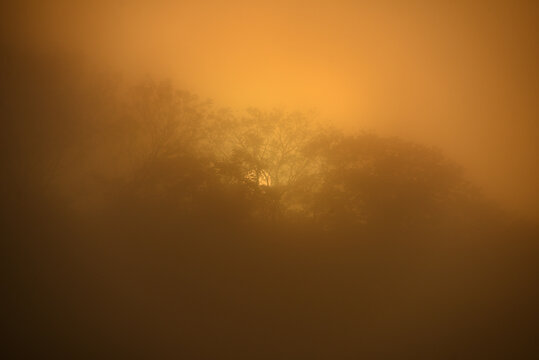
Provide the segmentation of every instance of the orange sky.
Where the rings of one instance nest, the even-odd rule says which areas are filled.
[[[69,49],[128,74],[150,74],[171,78],[180,86],[227,106],[281,106],[297,109],[316,109],[322,119],[331,119],[335,125],[348,129],[370,129],[383,134],[402,136],[443,148],[448,155],[466,167],[471,178],[483,186],[489,194],[512,207],[539,217],[538,145],[539,45],[538,41],[539,7],[535,1],[292,1],[203,1],[133,1],[92,1],[85,5],[72,1],[44,1],[19,5],[12,26],[23,37],[49,49]]]

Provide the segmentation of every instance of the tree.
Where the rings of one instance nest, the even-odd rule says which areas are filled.
[[[273,217],[281,216],[282,212],[293,206],[291,200],[295,189],[301,184],[305,184],[318,170],[316,162],[307,152],[310,145],[322,129],[304,114],[298,112],[290,113],[278,110],[266,111],[251,108],[247,110],[245,114],[239,116],[229,113],[215,119],[221,124],[216,126],[220,133],[213,143],[218,145],[216,153],[218,159],[217,165],[220,172],[229,176],[233,181],[253,184],[261,189],[268,201],[269,211]]]
[[[316,199],[314,204],[316,215],[332,223],[341,223],[380,226],[412,226],[429,221],[440,215],[458,202],[471,195],[473,190],[463,176],[460,168],[445,158],[439,151],[395,138],[382,138],[369,133],[355,136],[343,137],[338,141],[327,147],[323,156],[325,172],[322,185],[317,193],[313,195]]]

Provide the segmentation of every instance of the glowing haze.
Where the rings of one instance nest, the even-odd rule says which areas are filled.
[[[539,85],[537,28],[539,9],[535,1],[277,1],[190,1],[94,1],[82,6],[79,2],[38,2],[18,5],[6,26],[17,34],[17,38],[48,49],[73,52],[130,76],[152,75],[171,79],[180,86],[226,106],[241,108],[249,106],[315,109],[321,118],[347,130],[368,129],[387,135],[397,135],[439,147],[467,169],[470,177],[486,189],[487,193],[515,209],[537,217],[539,213],[538,106]]]

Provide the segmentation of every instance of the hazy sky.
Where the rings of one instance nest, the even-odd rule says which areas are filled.
[[[383,134],[400,136],[441,147],[451,157],[466,167],[470,177],[483,186],[489,194],[511,206],[539,217],[539,118],[539,58],[539,6],[537,1],[292,1],[203,1],[89,1],[86,6],[74,1],[45,1],[20,3],[11,24],[20,36],[48,49],[69,49],[128,74],[150,74],[170,78],[180,86],[228,106],[282,106],[294,109],[317,109],[322,119],[331,119],[335,125],[348,129],[369,129]]]

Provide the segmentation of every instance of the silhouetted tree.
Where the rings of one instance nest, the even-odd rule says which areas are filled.
[[[251,109],[243,113],[220,109],[167,83],[146,81],[134,87],[67,62],[5,49],[1,104],[3,272],[7,285],[4,319],[10,331],[7,359],[52,356],[63,358],[174,358],[199,359],[352,358],[385,359],[525,358],[536,346],[538,235],[536,226],[516,219],[488,203],[466,179],[461,170],[437,150],[406,141],[367,134],[345,134],[333,129],[322,129],[306,114]]]

